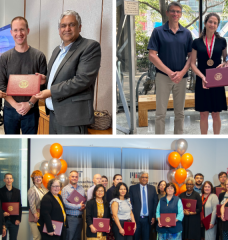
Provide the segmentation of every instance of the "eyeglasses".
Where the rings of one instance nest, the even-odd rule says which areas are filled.
[[[96,192],[100,193],[104,193],[104,190],[99,190]]]
[[[192,186],[194,184],[188,184],[187,182],[186,186]]]
[[[53,188],[60,188],[59,184],[58,186],[56,186],[52,185]]]
[[[43,177],[39,176],[35,176],[37,177],[34,177],[34,179],[41,179]]]
[[[169,12],[173,13],[177,12],[175,13],[180,14],[182,13],[182,11],[170,10],[169,11]]]

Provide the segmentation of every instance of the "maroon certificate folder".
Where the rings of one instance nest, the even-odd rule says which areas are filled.
[[[217,205],[216,208],[216,213],[217,217],[221,217],[221,206],[223,205]]]
[[[111,219],[105,218],[93,218],[93,225],[97,230],[99,232],[109,232],[110,220]]]
[[[225,192],[226,192],[226,189],[222,187],[216,187],[216,194],[219,198],[220,193]]]
[[[62,229],[63,223],[61,222],[52,220],[52,223],[54,231],[56,235],[61,236]],[[46,223],[45,225],[44,223],[43,232],[46,233],[47,233]]]
[[[134,232],[135,222],[124,222],[124,227],[125,235],[133,236],[134,234]]]
[[[9,78],[7,86],[7,92],[6,90],[7,95],[12,96],[32,96],[40,92],[40,89],[41,75],[32,75],[27,74],[29,75],[10,75]]]
[[[11,215],[19,215],[19,202],[3,202],[2,204],[2,208],[4,212],[7,212]]]
[[[86,198],[84,197],[79,193],[75,190],[73,190],[71,194],[68,196],[67,201],[73,204],[80,204],[82,202],[84,203],[86,200]]]
[[[208,230],[210,225],[211,219],[211,215],[213,214],[211,214],[209,215],[201,220],[201,221],[203,224],[206,230]]]
[[[162,226],[176,226],[176,214],[174,213],[166,213],[164,214],[160,214],[160,222]]]
[[[228,86],[228,68],[215,68],[211,69],[206,69],[206,80],[208,83],[207,82],[206,87],[210,88],[224,86]]]
[[[197,200],[191,199],[182,199],[183,208],[186,210],[188,210],[190,212],[196,212],[196,206]]]
[[[29,222],[34,222],[35,218],[33,214],[29,208]],[[38,217],[39,219],[40,215],[40,209],[36,209]]]
[[[224,217],[227,222],[228,220],[228,207],[225,207]]]

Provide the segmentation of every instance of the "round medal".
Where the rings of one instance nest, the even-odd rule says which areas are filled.
[[[213,66],[214,65],[214,61],[211,59],[210,58],[207,62],[208,67],[209,66]]]

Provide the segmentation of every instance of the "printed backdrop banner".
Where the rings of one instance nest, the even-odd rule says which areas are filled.
[[[167,159],[170,152],[174,150],[166,150],[148,149],[126,148],[122,148],[122,170],[123,180],[128,186],[136,184],[139,182],[139,172],[145,171],[149,173],[149,184],[153,185],[156,187],[159,181],[163,180],[167,181],[167,172],[172,168],[169,164]]]
[[[67,162],[68,166],[66,174],[68,176],[71,170],[77,170],[79,173],[79,179],[78,184],[83,186],[87,193],[87,189],[93,185],[93,175],[97,173],[104,175],[108,177],[108,184],[107,189],[112,186],[112,179],[114,175],[121,172],[121,148],[97,147],[85,147],[67,146],[63,146],[63,153],[62,158]]]

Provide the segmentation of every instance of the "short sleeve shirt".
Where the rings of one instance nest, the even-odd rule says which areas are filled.
[[[170,70],[174,71],[181,71],[184,67],[186,63],[188,53],[192,51],[192,36],[190,31],[179,24],[179,28],[175,35],[169,27],[168,21],[162,26],[158,27],[153,30],[148,46],[147,50],[154,50],[158,52],[158,56],[165,66],[166,65]],[[166,75],[165,73],[156,68],[156,71]],[[187,73],[186,73],[184,77],[187,77]]]

